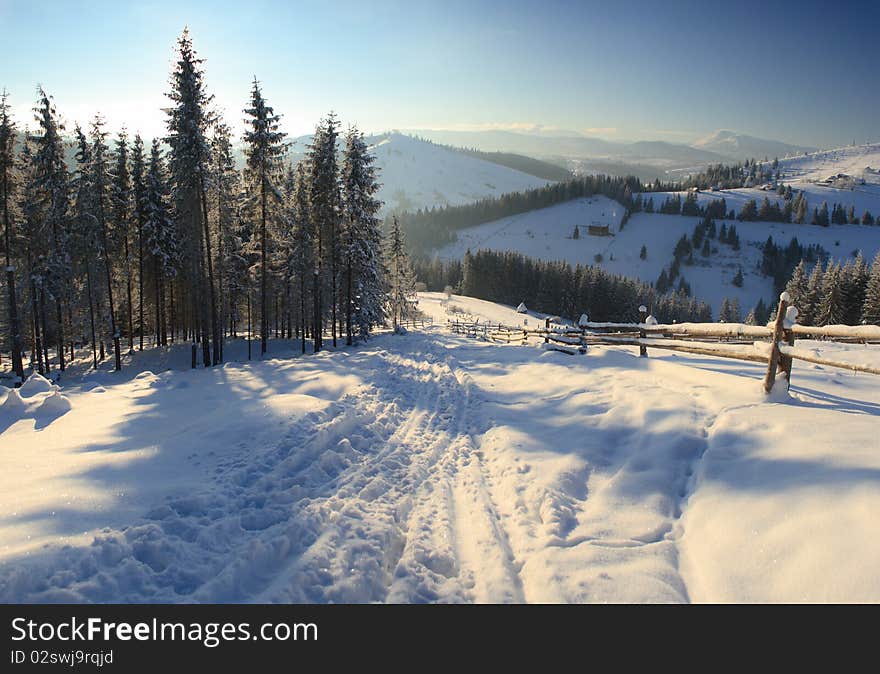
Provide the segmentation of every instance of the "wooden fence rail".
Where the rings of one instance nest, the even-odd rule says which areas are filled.
[[[455,333],[494,342],[526,344],[529,339],[540,339],[551,348],[557,347],[569,354],[593,345],[621,345],[638,346],[643,357],[649,348],[689,353],[765,364],[767,368],[763,383],[767,394],[773,389],[777,375],[784,372],[786,385],[790,385],[792,365],[795,360],[858,372],[880,375],[880,367],[846,362],[820,356],[795,346],[796,338],[820,339],[834,343],[880,344],[880,325],[849,326],[837,325],[821,327],[801,326],[790,321],[787,292],[780,296],[779,309],[771,326],[755,326],[740,324],[710,323],[646,324],[644,311],[640,323],[589,322],[577,327],[565,325],[551,325],[550,319],[545,319],[544,326],[535,328],[511,326],[474,320],[449,319],[448,327]]]

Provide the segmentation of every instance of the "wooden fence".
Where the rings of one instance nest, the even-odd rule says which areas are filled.
[[[422,315],[424,316],[419,316],[402,320],[398,322],[398,325],[407,329],[419,328],[423,329],[428,326],[433,325],[433,317]]]
[[[775,321],[770,326],[755,326],[740,324],[710,323],[654,324],[645,322],[644,312],[640,323],[586,323],[577,327],[554,324],[547,318],[544,326],[535,328],[510,326],[494,323],[453,319],[448,322],[449,328],[455,333],[500,343],[526,344],[532,339],[540,339],[551,348],[572,354],[584,351],[590,345],[626,345],[639,347],[641,356],[646,357],[648,348],[675,351],[765,364],[764,390],[769,393],[773,388],[777,374],[783,371],[789,384],[794,360],[854,371],[880,375],[880,366],[850,363],[820,356],[796,347],[796,339],[817,339],[837,343],[880,344],[880,325],[814,327],[797,325],[787,321],[788,297],[783,293]]]

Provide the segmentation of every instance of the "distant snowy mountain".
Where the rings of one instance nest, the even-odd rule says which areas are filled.
[[[816,148],[793,145],[779,141],[759,138],[735,132],[731,130],[721,129],[707,137],[699,140],[693,144],[694,148],[710,151],[732,159],[743,160],[750,158],[760,159],[767,157],[771,159],[775,157],[782,157],[810,152],[814,152]]]
[[[659,169],[688,167],[723,161],[724,157],[708,149],[691,147],[687,145],[660,141],[640,141],[632,142],[610,141],[574,133],[563,135],[539,133],[528,133],[499,130],[474,131],[434,130],[419,130],[413,132],[437,142],[480,149],[484,151],[514,152],[542,158],[558,158],[564,160],[602,159],[623,162],[648,164]]]
[[[383,215],[394,210],[412,210],[470,203],[486,197],[496,197],[506,193],[526,190],[545,185],[552,181],[538,177],[400,133],[394,132],[367,137],[367,143],[375,157],[381,185],[378,197],[384,202]],[[310,135],[295,139],[292,149],[294,159],[302,156],[311,140]]]

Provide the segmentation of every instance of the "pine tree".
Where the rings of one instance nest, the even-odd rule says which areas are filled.
[[[823,202],[815,218],[816,220],[815,224],[828,227],[829,223],[828,207],[827,202]]]
[[[95,306],[97,290],[93,279],[98,271],[94,269],[94,251],[101,250],[101,240],[95,213],[96,206],[91,174],[92,168],[91,148],[88,140],[78,124],[75,129],[77,141],[76,162],[76,171],[74,180],[75,198],[73,236],[73,248],[80,267],[84,269],[86,278],[85,299],[88,305],[90,343],[92,354],[93,368],[97,370],[98,358]]]
[[[729,322],[733,322],[731,316],[731,304],[729,299],[725,296],[722,300],[719,312],[719,321],[727,323]]]
[[[872,264],[865,294],[865,298],[862,309],[862,320],[869,324],[880,325],[880,253],[878,253]]]
[[[51,251],[45,260],[44,269],[45,277],[42,281],[40,289],[41,320],[45,321],[45,291],[55,301],[57,349],[60,370],[65,370],[64,345],[64,326],[62,305],[70,290],[69,226],[68,217],[70,183],[64,156],[64,149],[61,134],[64,126],[59,123],[53,102],[43,90],[38,89],[39,100],[34,110],[41,134],[35,139],[36,149],[33,159],[35,185],[39,191],[42,204],[42,214],[46,229],[51,235]],[[44,340],[47,336],[47,328],[44,324]]]
[[[234,299],[241,283],[239,274],[233,274],[234,278],[229,277],[233,269],[240,270],[240,266],[236,266],[236,259],[241,256],[243,243],[238,235],[237,226],[242,207],[241,190],[239,182],[239,175],[236,169],[230,130],[226,124],[218,121],[215,126],[212,142],[213,164],[213,186],[216,192],[217,224],[218,234],[217,257],[217,277],[221,333],[224,334],[232,319],[231,315],[234,311]],[[223,339],[220,343],[220,359],[223,360]]]
[[[372,328],[384,321],[384,306],[381,229],[377,214],[381,204],[376,196],[379,186],[373,161],[362,134],[353,126],[347,133],[341,181],[342,189],[343,220],[345,228],[346,303],[345,312],[347,344],[352,344],[355,326],[360,339],[365,339]]]
[[[647,256],[647,250],[646,245],[643,244],[640,251],[640,256],[639,256],[641,260],[646,260]]]
[[[0,206],[3,218],[5,263],[7,287],[8,292],[7,307],[9,315],[9,346],[11,354],[14,387],[19,387],[24,380],[21,328],[18,316],[18,299],[15,288],[15,267],[13,263],[13,245],[17,238],[13,223],[12,211],[14,204],[16,184],[15,179],[15,161],[14,150],[15,126],[10,114],[7,93],[5,89],[0,97]]]
[[[821,291],[821,295],[818,306],[816,321],[819,325],[830,325],[843,323],[845,315],[845,308],[843,299],[842,276],[842,270],[838,263],[829,262],[823,277]]]
[[[154,300],[156,340],[157,345],[166,345],[168,332],[165,305],[165,291],[167,280],[175,274],[179,256],[178,237],[169,202],[169,193],[164,162],[158,140],[154,138],[151,148],[149,167],[146,182],[146,193],[147,211],[143,230],[144,246],[151,260]]]
[[[310,304],[306,301],[309,295],[309,278],[316,266],[314,245],[317,239],[313,220],[310,213],[309,200],[310,189],[309,180],[310,173],[304,161],[297,163],[294,173],[294,184],[288,207],[290,227],[292,265],[294,274],[297,278],[300,302],[299,307],[299,326],[302,354],[306,349],[306,336],[309,326],[314,324],[314,318],[310,324],[307,317]]]
[[[149,206],[147,195],[146,175],[147,167],[143,141],[138,133],[133,142],[131,169],[132,199],[132,217],[136,224],[136,231],[138,250],[138,300],[139,350],[143,351],[145,322],[144,311],[144,243],[143,230],[147,217]]]
[[[743,287],[744,280],[741,266],[732,280],[732,284],[737,287]]]
[[[786,286],[786,291],[790,296],[790,303],[799,309],[799,320],[805,325],[809,325],[809,321],[812,317],[812,308],[809,301],[809,282],[806,273],[805,264],[802,259],[795,268]]]
[[[313,349],[318,352],[322,347],[325,306],[324,299],[325,285],[330,285],[330,306],[333,338],[335,343],[336,327],[337,277],[339,253],[338,233],[340,213],[340,197],[339,174],[337,164],[337,144],[338,130],[335,115],[331,112],[318,126],[312,143],[307,154],[310,223],[314,230],[313,256],[315,265],[313,272]]]
[[[392,324],[395,332],[399,331],[400,322],[408,316],[411,308],[409,297],[415,292],[415,281],[408,256],[405,249],[404,237],[400,229],[397,216],[393,216],[391,230],[389,235],[386,256],[389,279]]]
[[[126,292],[127,300],[126,304],[128,331],[129,352],[133,352],[133,341],[134,337],[133,322],[131,264],[131,260],[129,244],[130,232],[130,221],[132,192],[131,179],[128,163],[128,151],[126,130],[122,128],[115,142],[115,165],[112,177],[111,192],[113,223],[113,230],[116,238],[121,239],[123,246],[123,274],[126,284]]]
[[[809,277],[806,297],[802,302],[802,306],[798,306],[799,312],[799,322],[805,325],[818,325],[819,305],[822,294],[822,284],[824,277],[823,267],[821,261],[816,263]]]
[[[280,115],[275,115],[272,107],[267,105],[262,95],[258,81],[254,77],[251,94],[251,107],[244,110],[248,118],[249,129],[245,132],[244,139],[246,144],[247,166],[247,178],[252,187],[259,193],[260,213],[260,252],[261,256],[260,271],[261,354],[266,354],[269,329],[268,294],[268,272],[267,265],[269,241],[267,223],[269,218],[270,196],[274,205],[279,201],[280,194],[276,184],[279,177],[281,158],[285,149],[283,138],[287,135],[278,130]]]
[[[111,248],[107,222],[108,212],[111,208],[110,185],[111,178],[108,161],[108,147],[106,143],[107,133],[104,129],[104,120],[97,114],[91,126],[91,183],[94,194],[94,213],[98,227],[100,256],[105,270],[109,325],[110,333],[114,347],[115,370],[121,370],[120,334],[116,321],[117,317],[113,294]]]
[[[860,251],[856,258],[848,260],[842,274],[844,313],[844,323],[851,325],[859,324],[865,299],[869,275],[869,270]]]
[[[213,267],[213,250],[208,219],[207,184],[211,170],[211,152],[206,130],[215,122],[209,106],[214,98],[206,93],[202,67],[203,59],[197,58],[189,33],[186,28],[177,42],[178,50],[177,59],[171,77],[171,90],[167,95],[174,105],[168,111],[166,142],[170,145],[169,165],[176,216],[180,223],[188,261],[190,281],[194,290],[193,307],[201,325],[203,363],[206,367],[220,363],[220,337]]]

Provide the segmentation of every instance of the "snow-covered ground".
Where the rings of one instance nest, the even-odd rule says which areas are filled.
[[[618,229],[623,207],[611,200],[600,196],[574,200],[550,207],[512,216],[458,232],[458,240],[437,252],[442,259],[462,258],[466,250],[490,249],[516,251],[532,257],[553,260],[565,260],[572,264],[597,264],[608,271],[638,278],[650,283],[656,281],[662,269],[671,264],[676,243],[684,233],[691,236],[700,218],[695,217],[640,213],[633,215],[623,229]],[[738,298],[745,313],[762,298],[767,302],[773,298],[773,281],[759,272],[763,244],[771,235],[777,243],[787,244],[795,236],[802,245],[821,244],[836,259],[845,259],[860,250],[869,262],[880,248],[880,226],[834,225],[826,228],[807,225],[756,222],[716,221],[719,229],[722,223],[735,225],[741,241],[740,251],[713,240],[714,253],[707,259],[696,253],[694,266],[681,265],[681,274],[690,284],[694,295],[709,302],[717,313],[723,297]],[[609,225],[613,236],[589,236],[588,225],[594,222]],[[740,266],[744,275],[744,284],[740,289],[731,283]],[[575,240],[572,235],[575,225],[579,226],[580,238]],[[727,191],[728,208],[737,206]],[[639,258],[642,245],[647,249],[646,259]],[[663,194],[654,196],[657,205],[663,201]],[[602,262],[596,262],[597,254],[602,254]],[[880,197],[876,203],[880,213]]]
[[[424,294],[419,306],[436,319],[433,329],[401,336],[379,335],[364,346],[298,358],[291,344],[265,361],[188,371],[186,350],[138,354],[123,375],[67,373],[60,393],[36,379],[20,393],[0,391],[0,601],[341,602],[390,601],[880,601],[880,544],[875,531],[880,504],[880,455],[875,451],[880,394],[877,378],[795,364],[792,394],[767,403],[760,392],[761,366],[701,357],[656,353],[640,360],[632,347],[594,347],[585,356],[569,356],[528,346],[502,346],[451,335],[443,327],[450,304],[485,320],[520,324],[524,317],[511,309],[473,299]],[[878,347],[853,346],[861,357],[876,358]]]

